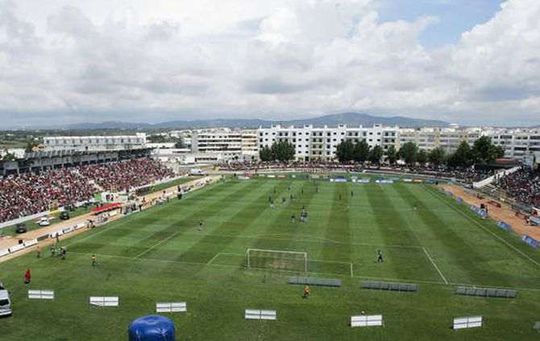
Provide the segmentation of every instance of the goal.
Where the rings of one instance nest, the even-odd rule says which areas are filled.
[[[246,250],[246,263],[248,269],[256,268],[263,269],[290,270],[304,272],[308,272],[308,267],[307,252],[290,251],[280,250],[249,249],[248,249]]]

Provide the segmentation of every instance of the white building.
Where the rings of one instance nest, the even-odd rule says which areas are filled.
[[[445,150],[445,152],[450,153],[454,152],[461,142],[465,141],[471,145],[473,144],[475,140],[482,136],[485,132],[479,128],[459,128],[455,127],[451,128],[427,127],[422,128],[403,128],[399,129],[399,138],[395,148],[398,149],[404,144],[408,142],[414,142],[420,148],[428,151],[439,147]]]
[[[492,138],[492,142],[496,145],[502,146],[504,148],[506,157],[521,158],[534,156],[538,162],[540,158],[540,128],[534,128],[529,129],[525,128],[517,128],[515,129],[493,129],[486,134]]]
[[[226,128],[218,128],[220,129],[200,130],[192,132],[191,139],[191,151],[195,154],[213,154],[217,155],[220,161],[233,160],[252,160],[258,158],[257,136],[255,130],[233,130]]]
[[[303,161],[316,160],[330,160],[334,159],[337,147],[343,140],[351,140],[356,143],[365,140],[371,147],[380,146],[386,151],[389,146],[396,144],[398,133],[398,127],[384,127],[381,125],[375,125],[372,127],[348,127],[345,125],[340,125],[336,127],[330,127],[326,126],[318,128],[311,125],[307,125],[303,127],[293,127],[295,126],[284,127],[278,125],[268,128],[259,128],[257,131],[258,141],[258,148],[269,147],[275,142],[282,141],[287,141],[295,146],[295,159]]]
[[[141,149],[146,147],[146,133],[137,133],[136,135],[114,136],[60,136],[44,137],[43,145],[45,151],[58,151],[62,150],[83,151],[113,151],[124,150]]]

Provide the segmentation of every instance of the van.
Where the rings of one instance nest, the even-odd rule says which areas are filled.
[[[11,303],[8,292],[4,287],[2,283],[0,281],[0,316],[8,316],[12,314]]]

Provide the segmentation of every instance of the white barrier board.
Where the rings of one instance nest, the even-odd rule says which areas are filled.
[[[24,247],[29,247],[37,244],[38,243],[37,239],[31,239],[33,240],[28,240],[23,242]]]
[[[483,322],[482,317],[483,316],[474,316],[472,317],[466,317],[454,318],[453,323],[453,329],[461,329],[470,328],[481,327]]]
[[[383,316],[381,315],[360,315],[358,316],[351,316],[351,327],[357,327],[378,326],[382,326],[383,324]]]
[[[277,318],[277,314],[275,310],[266,310],[250,309],[246,309],[245,312],[245,319],[267,320],[276,320]]]
[[[28,298],[31,299],[42,299],[53,300],[54,298],[54,291],[52,290],[28,290]]]
[[[0,250],[0,257],[7,255],[10,253],[8,249],[3,249],[5,250]]]
[[[119,298],[117,297],[90,297],[89,301],[91,305],[101,306],[108,307],[115,307],[119,305]]]
[[[18,244],[16,245],[15,245],[9,248],[9,252],[12,253],[19,251],[23,249],[24,249],[24,244]]]
[[[156,312],[159,313],[170,312],[168,313],[182,312],[186,312],[187,310],[187,306],[185,302],[171,302],[169,303],[156,303]]]

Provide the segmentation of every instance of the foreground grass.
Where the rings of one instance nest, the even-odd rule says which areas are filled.
[[[180,339],[195,340],[344,340],[351,339],[411,340],[462,339],[495,340],[534,340],[539,336],[531,327],[540,317],[540,282],[539,253],[529,249],[513,236],[497,229],[494,224],[477,219],[466,209],[428,186],[408,184],[382,185],[339,184],[295,179],[278,180],[262,179],[242,182],[226,181],[188,195],[185,199],[139,213],[66,241],[69,256],[65,261],[50,257],[38,259],[30,255],[0,264],[0,278],[11,289],[15,316],[0,320],[1,340],[123,340],[130,321],[142,315],[153,313],[157,301],[187,301],[189,313],[172,315]],[[342,288],[312,288],[313,296],[306,300],[300,298],[302,287],[286,285],[287,277],[294,273],[244,269],[245,248],[296,250],[309,252],[311,275],[343,279]],[[518,298],[513,300],[456,296],[453,292],[457,283],[520,288]],[[366,277],[418,283],[421,289],[417,294],[360,290],[360,281]],[[22,279],[26,267],[33,270],[32,288],[55,289],[57,298],[52,302],[28,301]],[[348,317],[362,312],[384,314],[385,326],[381,328],[349,328]],[[454,331],[450,329],[452,317],[483,314],[486,322],[481,329]],[[278,321],[245,321],[242,316],[245,308],[277,309]],[[98,308],[87,305],[90,295],[119,295],[119,308]],[[298,214],[304,205],[310,215],[308,224],[292,223],[290,217]],[[376,249],[382,249],[386,259],[384,264],[375,263]],[[92,269],[89,257],[97,253],[99,265]],[[269,195],[278,203],[273,210],[268,203]],[[203,231],[197,230],[200,219],[204,222]]]

